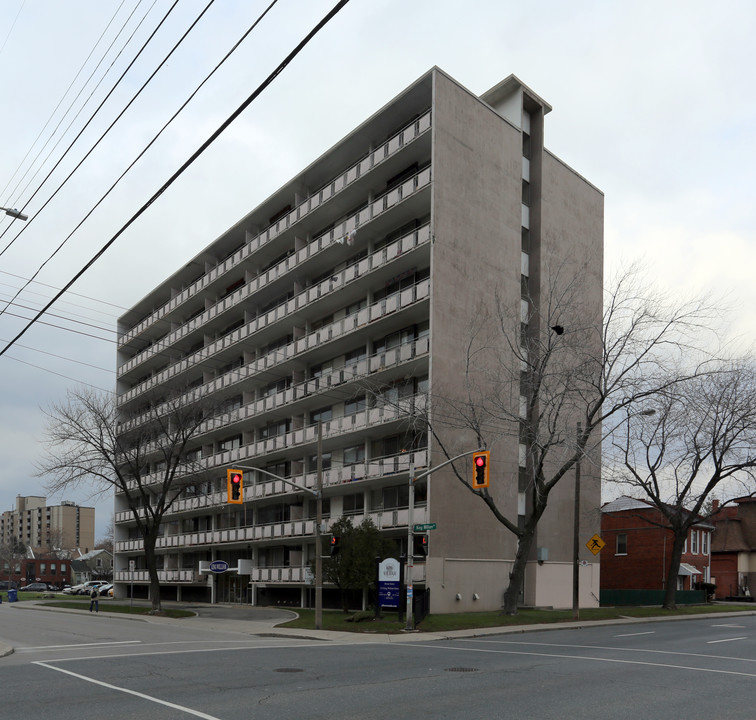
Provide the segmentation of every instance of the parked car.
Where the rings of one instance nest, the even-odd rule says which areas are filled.
[[[94,581],[89,581],[83,584],[81,588],[78,593],[82,595],[89,595],[94,587],[99,587],[103,585],[107,584],[107,582],[103,580],[96,580]]]
[[[46,583],[40,582],[35,582],[19,589],[19,591],[40,592],[47,592],[49,588]]]
[[[64,594],[75,595],[79,594],[79,591],[85,587],[84,583],[72,586],[67,586],[63,591]]]
[[[19,584],[15,581],[0,581],[0,591],[6,591],[10,589],[17,589]]]
[[[112,592],[113,584],[111,583],[106,583],[98,587],[98,591],[101,597],[110,597]]]

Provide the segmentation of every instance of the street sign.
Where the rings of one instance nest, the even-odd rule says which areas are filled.
[[[594,536],[585,544],[588,548],[594,555],[598,555],[598,554],[603,548],[607,544],[603,540],[598,534],[594,534]]]
[[[413,532],[420,533],[428,531],[437,529],[437,523],[426,523],[424,524],[415,524],[413,527]]]

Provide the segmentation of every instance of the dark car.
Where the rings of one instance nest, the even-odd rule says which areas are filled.
[[[40,592],[48,592],[48,587],[46,583],[39,582],[35,582],[28,585],[19,589],[19,591]]]
[[[15,581],[0,581],[0,591],[6,591],[10,589],[17,589],[19,584]]]

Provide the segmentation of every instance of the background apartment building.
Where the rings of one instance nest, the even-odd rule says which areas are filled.
[[[550,260],[567,257],[580,266],[587,316],[600,324],[602,308],[603,194],[542,147],[544,115],[552,109],[513,75],[479,98],[435,67],[259,206],[148,295],[119,320],[118,404],[129,418],[162,388],[180,386],[223,407],[197,438],[186,460],[199,461],[214,477],[199,490],[190,487],[173,508],[158,544],[163,590],[169,598],[300,605],[310,603],[310,563],[314,557],[315,502],[310,496],[261,473],[246,471],[244,505],[226,505],[226,469],[253,465],[313,489],[316,480],[318,420],[323,428],[324,510],[326,524],[348,514],[357,524],[366,516],[407,548],[408,467],[425,468],[445,460],[431,436],[408,420],[437,392],[447,398],[463,392],[465,350],[473,321],[499,302],[516,326],[526,321],[548,283]],[[427,562],[416,566],[415,585],[432,589],[432,611],[499,608],[516,541],[449,471],[442,470],[417,484],[414,523],[435,522]],[[571,600],[572,487],[556,490],[536,541],[549,559],[539,563],[535,555],[522,594],[523,603],[568,606]],[[130,581],[147,593],[142,544],[123,495],[115,498],[115,583],[121,595]],[[492,492],[504,510],[516,517],[524,488],[519,487],[523,454],[516,436],[492,450]],[[582,604],[598,596],[597,560],[586,551]],[[600,507],[598,471],[585,467],[582,506]],[[431,403],[431,421],[470,451],[476,447],[473,435],[444,428]],[[205,573],[210,560],[224,560],[237,571],[215,576]],[[597,512],[587,536],[599,529]]]
[[[17,496],[15,510],[3,512],[0,518],[0,541],[7,543],[14,539],[19,541],[28,547],[44,550],[82,548],[93,549],[95,541],[95,509],[91,507],[82,507],[71,501],[64,501],[59,505],[47,506],[45,496]]]

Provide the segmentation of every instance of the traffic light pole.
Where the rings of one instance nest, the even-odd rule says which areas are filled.
[[[414,477],[414,462],[410,459],[408,485],[408,535],[407,558],[405,578],[406,590],[406,622],[405,631],[415,631],[414,621],[413,600],[414,591],[413,587],[414,549],[414,508],[415,486],[416,481],[423,479],[435,472],[461,458],[482,451],[482,449],[475,449],[458,455]]]
[[[274,478],[314,496],[316,500],[315,554],[315,629],[322,630],[322,591],[323,587],[322,568],[322,439],[322,422],[318,420],[317,445],[317,470],[316,491],[310,489],[263,469],[251,466],[235,465],[236,468],[253,470]]]

